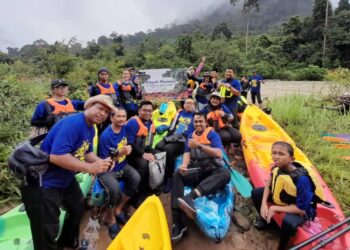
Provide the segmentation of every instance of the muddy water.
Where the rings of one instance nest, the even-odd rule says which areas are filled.
[[[244,232],[231,223],[230,230],[224,240],[218,244],[204,236],[193,221],[187,221],[188,231],[184,238],[173,246],[173,250],[227,250],[231,249],[246,250],[265,250],[276,249],[278,236],[275,231],[264,232],[258,231],[252,227],[249,231]],[[328,92],[328,87],[326,82],[314,81],[290,81],[266,80],[265,84],[262,85],[262,97],[267,97],[271,99],[288,94],[293,93],[307,94],[307,95],[323,93],[324,94]],[[81,226],[81,238],[88,238],[90,241],[89,249],[103,250],[107,248],[111,241],[109,237],[107,227],[102,225],[97,226],[95,221],[90,220],[90,214],[91,210],[87,210],[84,216]],[[168,225],[171,225],[170,216],[170,194],[162,194],[160,197],[164,206],[168,220]],[[250,102],[250,93],[247,98]],[[254,215],[249,217],[252,221]]]
[[[327,82],[321,81],[289,81],[271,80],[267,80],[262,85],[261,89],[262,97],[268,97],[269,99],[273,99],[277,97],[282,96],[293,93],[305,94],[309,95],[316,94],[326,94],[329,90]],[[248,94],[248,98],[250,101],[250,94]]]

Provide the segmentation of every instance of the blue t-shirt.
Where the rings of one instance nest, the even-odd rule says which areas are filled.
[[[138,86],[129,81],[127,82],[123,81],[122,83],[121,81],[121,85],[118,85],[120,93],[120,95],[124,97],[125,101],[124,106],[127,111],[136,111],[138,110],[138,106],[136,100],[135,101],[136,95],[136,94],[138,91]],[[127,85],[131,86],[131,90],[130,91],[122,90],[122,86],[129,86]],[[129,98],[126,98],[126,96],[129,96]],[[127,92],[129,93],[126,93]]]
[[[130,118],[127,123],[125,127],[126,127],[127,140],[128,144],[134,144],[136,140],[138,129],[139,131],[139,126],[135,118]],[[151,127],[152,123],[152,121],[150,120],[142,123],[149,129]]]
[[[93,138],[95,134],[94,127],[88,125],[85,119],[84,113],[79,113],[65,118],[56,123],[52,128],[44,140],[40,148],[48,154],[51,155],[62,155],[69,154],[82,161],[85,159],[85,154],[93,151]],[[47,171],[43,176],[43,188],[67,188],[74,178],[75,172],[55,165],[51,164]]]
[[[46,108],[46,104],[44,103],[48,102],[46,100],[41,102],[37,105],[32,117],[32,121],[41,120],[45,119],[49,114],[48,113]],[[84,110],[84,101],[76,100],[71,100],[73,106],[76,111],[83,110]],[[65,100],[61,100],[63,101],[55,101],[58,103],[62,105],[67,105],[68,102]],[[54,109],[54,107],[50,105],[52,112]]]
[[[208,133],[207,138],[210,142],[210,147],[214,148],[218,148],[222,150],[223,150],[222,142],[220,137],[218,133],[213,130],[212,130]],[[188,146],[188,140],[192,138],[192,134],[189,134],[191,135],[187,137],[187,139],[185,147],[185,152],[190,152],[191,150]]]
[[[111,125],[109,125],[103,132],[99,140],[99,146],[98,153],[99,157],[103,159],[106,158],[110,156],[109,152],[110,148],[114,148],[121,149],[121,147],[127,145],[127,139],[125,126],[123,126],[119,132],[119,133],[114,132],[111,127]],[[115,167],[114,165],[113,171],[117,171],[122,169],[127,163],[126,158],[124,155],[123,157],[119,158],[117,162],[115,162]]]
[[[250,83],[251,87],[251,92],[256,93],[260,93],[261,81],[263,81],[263,80],[262,76],[258,75],[254,75],[256,76],[251,76],[248,81]]]
[[[312,184],[310,180],[310,177],[306,176],[300,176],[296,185],[297,189],[296,206],[300,209],[305,211],[309,219],[314,217],[316,213],[315,209],[311,206],[311,202],[313,201],[314,197],[314,193]]]
[[[175,128],[175,134],[180,133],[182,133],[187,139],[188,135],[189,135],[193,133],[194,129],[193,119],[194,117],[194,112],[188,112],[184,110],[181,110],[179,113],[177,120],[177,122]]]
[[[233,96],[229,98],[225,98],[225,102],[224,103],[231,111],[237,108],[238,104],[237,105],[238,100],[238,96],[234,96],[233,94]],[[241,85],[239,81],[235,79],[232,79],[228,80],[226,79],[221,82],[226,83],[228,83],[234,88],[240,92],[241,92]]]

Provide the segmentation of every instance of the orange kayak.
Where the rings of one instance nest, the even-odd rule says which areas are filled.
[[[240,131],[242,135],[242,146],[246,165],[252,182],[254,187],[263,187],[269,177],[273,163],[271,155],[271,148],[273,143],[277,141],[285,141],[291,144],[294,148],[296,161],[300,162],[319,183],[320,188],[324,198],[329,204],[323,204],[319,203],[317,206],[317,216],[314,222],[298,228],[297,234],[292,240],[294,245],[304,241],[316,234],[327,229],[331,226],[345,219],[342,211],[337,201],[317,170],[312,164],[305,154],[298,148],[293,140],[275,121],[256,106],[249,105],[244,112],[241,120]],[[344,234],[322,249],[350,249],[350,234]],[[273,217],[280,227],[281,226],[284,214],[280,212]],[[321,241],[318,240],[306,247],[308,248],[316,245]],[[328,237],[332,235],[338,231],[335,231],[326,236]]]

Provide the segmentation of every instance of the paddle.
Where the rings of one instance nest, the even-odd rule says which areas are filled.
[[[244,198],[248,198],[251,197],[252,186],[246,178],[237,171],[231,168],[229,160],[227,155],[223,150],[223,159],[228,168],[230,169],[231,173],[231,180],[232,184],[237,190]]]

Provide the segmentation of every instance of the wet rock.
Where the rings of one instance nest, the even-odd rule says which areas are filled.
[[[236,226],[241,227],[244,231],[248,231],[251,227],[251,221],[239,212],[235,211],[232,213],[232,221]]]

